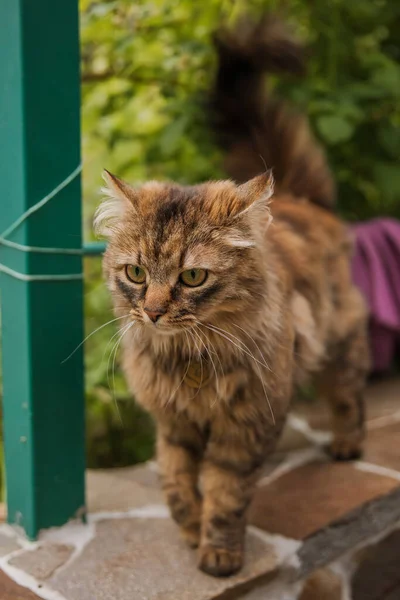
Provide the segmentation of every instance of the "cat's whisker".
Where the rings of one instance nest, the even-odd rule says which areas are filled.
[[[233,324],[234,326],[238,328],[246,335],[250,338],[256,347],[267,369],[272,372],[272,371],[268,364],[267,363],[265,358],[259,346],[255,340],[245,329],[238,325],[234,323]]]
[[[199,328],[197,326],[193,329],[193,333],[198,337],[200,341],[203,345],[209,357],[213,367],[216,379],[216,388],[217,396],[219,395],[220,387],[219,383],[219,379],[216,367],[214,361],[208,348],[205,342],[201,338],[200,332],[196,330]],[[216,403],[214,402],[212,406]]]
[[[126,328],[125,329],[119,338],[116,345],[114,352],[114,354],[112,366],[112,381],[113,383],[112,388],[112,392],[114,403],[116,407],[121,424],[123,425],[123,421],[121,413],[119,407],[118,402],[115,391],[115,363],[119,345],[123,337],[126,332],[132,325],[131,325]]]
[[[255,365],[257,369],[259,378],[261,382],[263,388],[264,394],[268,404],[271,414],[272,420],[274,425],[276,423],[272,407],[269,400],[268,396],[262,376],[259,365],[266,366],[259,362],[250,351],[246,351],[232,340],[228,336],[229,332],[227,332],[218,328],[215,329],[214,326],[210,326],[208,325],[202,324],[203,326],[224,338],[228,341],[232,343],[238,349],[251,357],[255,361]],[[245,344],[242,345],[246,346]],[[224,331],[224,333],[221,332]]]
[[[190,398],[192,400],[197,397],[198,394],[202,386],[203,381],[204,377],[204,371],[202,359],[203,359],[201,351],[201,347],[198,346],[196,340],[194,336],[194,331],[193,329],[191,330],[187,330],[187,331],[191,336],[196,349],[199,356],[201,372],[201,379],[200,384],[195,395]]]
[[[63,360],[61,364],[63,364],[71,358],[80,347],[92,336],[97,332],[108,325],[116,321],[126,318],[130,316],[129,314],[119,317],[115,318],[100,326],[92,332],[86,336],[82,342]]]
[[[217,351],[216,350],[214,345],[208,337],[208,342],[211,346],[217,359],[218,359],[221,370],[222,376],[225,377],[225,374],[221,360]],[[218,394],[218,389],[217,392]]]
[[[122,339],[127,332],[136,322],[133,321],[123,326],[122,330],[119,330],[120,335],[117,341],[114,345],[111,351],[108,359],[107,368],[107,375],[109,388],[112,394],[113,398],[121,424],[123,424],[122,418],[116,397],[115,392],[115,362],[118,349],[120,343]],[[113,355],[112,372],[112,376],[113,384],[111,388],[109,376],[110,360]]]
[[[116,407],[117,411],[121,424],[122,424],[122,416],[121,416],[117,400],[116,400],[114,388],[111,386],[110,381],[110,363],[111,357],[116,346],[118,344],[119,338],[118,338],[116,342],[114,344],[109,354],[107,364],[107,381],[108,387],[112,395],[113,400]],[[118,334],[120,334],[120,331],[118,331]]]
[[[108,341],[106,345],[105,349],[103,353],[102,360],[103,361],[108,350],[110,345],[115,338],[120,335],[121,331],[122,330],[118,329],[117,330]]]
[[[213,352],[218,360],[221,371],[223,377],[225,377],[225,375],[222,363],[218,353],[215,348],[215,346],[212,342],[210,338],[208,336],[207,341],[211,347]],[[195,322],[197,323],[195,327],[201,332],[199,326],[201,326],[201,322],[199,321]]]
[[[110,363],[113,353],[117,346],[119,342],[121,336],[125,330],[126,326],[122,329],[122,333],[119,329],[117,332],[118,337],[117,341],[113,345],[108,357],[107,366],[107,380],[108,386],[113,398],[121,424],[122,424],[122,418],[116,398],[115,393],[115,381],[112,387],[110,381]]]
[[[215,332],[219,332],[231,336],[232,339],[228,340],[233,343],[233,339],[241,345],[241,347],[237,346],[237,347],[250,357],[261,366],[266,368],[270,370],[267,364],[265,364],[258,360],[251,351],[249,347],[239,338],[230,332],[229,332],[214,325],[209,324],[207,325],[203,323],[204,327],[212,327]]]
[[[214,362],[212,358],[209,350],[206,344],[203,339],[202,339],[200,334],[197,330],[197,328],[193,328],[192,332],[200,342],[201,346],[203,346],[212,363],[216,377],[217,387],[218,385],[218,377]]]
[[[167,401],[166,406],[168,406],[180,388],[184,381],[188,372],[190,365],[191,359],[191,355],[188,361],[187,367],[185,372],[180,382],[177,387],[172,393]],[[184,330],[185,335],[187,340],[189,350],[191,351],[189,340],[188,336],[186,331]]]
[[[120,343],[125,334],[135,323],[135,321],[133,321],[125,325],[119,330],[117,331],[117,335],[119,335],[118,339],[114,345],[110,353],[109,360],[113,353],[114,351],[114,358],[115,356],[115,349],[118,349],[118,346]],[[108,363],[108,369],[109,367],[109,361]]]

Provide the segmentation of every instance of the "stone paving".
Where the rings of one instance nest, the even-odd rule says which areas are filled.
[[[196,570],[196,552],[188,550],[180,539],[176,528],[169,518],[159,486],[156,465],[151,462],[143,466],[87,473],[88,524],[70,523],[62,528],[43,532],[38,542],[32,543],[22,539],[7,525],[0,525],[0,600],[7,600],[209,600],[228,600],[232,598],[247,600],[400,600],[400,573],[398,560],[400,550],[400,379],[371,385],[368,395],[368,442],[363,459],[352,463],[331,463],[323,448],[329,438],[327,412],[323,405],[303,402],[295,405],[277,452],[267,463],[251,508],[247,544],[246,564],[238,575],[225,579],[214,579]]]

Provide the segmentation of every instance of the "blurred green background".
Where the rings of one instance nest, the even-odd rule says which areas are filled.
[[[290,1],[250,0],[243,2],[227,0],[207,0],[201,3],[190,0],[81,0],[82,104],[82,136],[85,239],[92,239],[91,220],[100,197],[101,172],[104,167],[135,184],[150,179],[173,179],[185,184],[223,176],[221,155],[214,143],[205,107],[215,68],[212,34],[220,24],[231,25],[242,12],[278,9],[310,49],[309,71],[306,79],[278,81],[281,91],[309,115],[314,130],[326,149],[339,186],[339,206],[344,217],[354,221],[385,214],[400,218],[400,47],[400,2],[396,0],[297,0]],[[135,405],[126,389],[118,364],[115,330],[112,323],[93,335],[86,343],[87,431],[88,464],[92,467],[120,466],[142,461],[150,457],[153,450],[153,428],[150,418]],[[102,279],[100,258],[85,259],[85,302],[87,335],[113,317],[107,291]]]

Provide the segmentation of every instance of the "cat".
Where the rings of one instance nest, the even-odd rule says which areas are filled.
[[[172,516],[189,546],[198,548],[198,567],[212,576],[226,576],[237,572],[243,564],[246,515],[263,462],[277,444],[295,387],[313,375],[318,391],[330,401],[333,417],[332,457],[350,460],[360,455],[364,436],[363,392],[369,365],[366,310],[363,299],[352,283],[349,265],[352,244],[345,226],[334,213],[334,185],[324,154],[311,135],[306,119],[291,112],[264,89],[264,71],[302,71],[303,51],[275,18],[265,17],[257,23],[241,22],[235,31],[220,32],[216,41],[219,63],[211,107],[216,116],[214,127],[227,154],[226,169],[233,180],[213,181],[189,187],[151,181],[137,188],[105,171],[107,199],[100,205],[95,218],[95,229],[110,241],[104,257],[104,271],[113,300],[116,316],[122,320],[123,367],[130,387],[137,401],[154,415],[157,426],[157,450],[163,487]],[[260,174],[260,154],[274,170],[275,186],[271,172]]]

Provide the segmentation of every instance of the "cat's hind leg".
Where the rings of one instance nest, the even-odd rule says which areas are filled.
[[[365,416],[364,393],[369,366],[369,349],[366,322],[362,322],[354,330],[347,334],[346,338],[339,344],[330,362],[317,378],[317,388],[319,395],[325,397],[329,404],[332,412],[332,420],[333,438],[330,449],[332,456],[337,460],[349,460],[359,458],[362,454],[363,442],[365,435]]]

